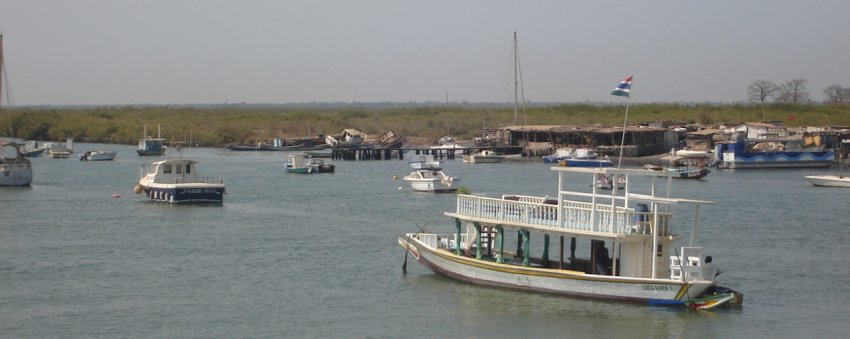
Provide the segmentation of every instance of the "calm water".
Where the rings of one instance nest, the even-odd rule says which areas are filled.
[[[402,337],[613,337],[625,334],[631,337],[845,337],[850,330],[848,243],[850,190],[811,187],[802,176],[831,173],[836,170],[714,171],[704,182],[677,181],[677,194],[720,203],[703,207],[698,243],[723,268],[722,283],[745,293],[745,304],[741,309],[703,312],[583,300],[474,286],[437,276],[410,260],[407,276],[400,273],[404,255],[395,238],[424,224],[429,231],[451,232],[454,224],[441,213],[454,209],[454,195],[433,195],[410,192],[400,178],[408,169],[405,161],[337,162],[337,174],[300,176],[282,172],[283,152],[231,152],[221,149],[184,149],[182,156],[199,160],[199,174],[224,178],[228,192],[223,206],[174,206],[149,202],[132,192],[141,164],[155,159],[136,156],[132,146],[76,144],[77,151],[100,148],[119,151],[114,162],[81,162],[74,159],[33,158],[34,176],[32,188],[0,188],[0,337],[270,337],[287,336]],[[458,160],[445,162],[444,169],[477,194],[497,196],[503,193],[554,195],[557,176],[541,163],[465,164]],[[691,222],[680,217],[677,226]]]

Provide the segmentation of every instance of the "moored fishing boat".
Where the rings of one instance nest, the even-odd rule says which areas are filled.
[[[88,151],[80,155],[80,161],[107,161],[114,160],[116,153],[115,151],[95,150],[97,151]]]
[[[454,182],[459,179],[448,176],[442,172],[439,161],[435,161],[432,155],[419,155],[417,158],[410,162],[411,172],[406,175],[403,180],[409,183],[412,190],[420,192],[443,193],[449,193],[456,192],[457,188],[454,186]]]
[[[734,142],[716,144],[713,161],[718,168],[739,169],[764,168],[824,168],[832,166],[835,162],[835,150],[809,147],[803,147],[802,140],[798,138],[772,139],[763,139],[747,140],[740,134],[735,136]]]
[[[161,137],[158,126],[158,133],[156,138],[147,135],[146,130],[146,124],[144,127],[143,138],[140,139],[137,150],[137,154],[140,156],[160,156],[165,154],[166,150],[166,146],[164,145],[165,139]]]
[[[170,159],[152,163],[149,167],[143,166],[141,170],[141,177],[134,189],[135,193],[139,194],[143,193],[152,200],[166,202],[174,204],[179,203],[222,203],[225,192],[225,186],[221,178],[200,177],[195,169],[197,161],[184,159]]]
[[[284,169],[286,173],[306,174],[335,173],[335,165],[328,163],[321,159],[314,159],[305,153],[299,151],[299,153],[288,154],[287,160],[284,165]]]
[[[850,187],[850,177],[841,175],[822,175],[818,176],[804,176],[811,184],[815,186],[832,187]]]
[[[463,156],[463,163],[498,163],[504,161],[504,156],[499,155],[495,152],[488,150],[483,150],[477,153]]]
[[[21,145],[14,143],[3,144],[0,141],[0,186],[29,186],[32,181],[33,175],[31,162],[21,150]]]
[[[686,305],[703,309],[743,301],[740,293],[716,286],[716,275],[709,267],[702,248],[694,246],[699,207],[713,202],[670,197],[673,173],[629,169],[552,167],[558,174],[557,198],[511,195],[494,198],[458,194],[456,211],[444,213],[454,220],[455,231],[452,235],[421,232],[405,234],[397,242],[416,260],[436,273],[476,284],[583,297],[624,301],[653,305]],[[625,194],[618,196],[616,187],[609,193],[600,193],[594,185],[592,192],[567,190],[571,182],[581,175],[591,175],[594,182],[601,175],[611,176],[619,173],[626,176]],[[693,220],[690,238],[686,246],[678,247],[675,243],[680,236],[673,230],[673,205],[689,205],[693,207],[693,216],[681,220]],[[531,257],[530,238],[532,233],[543,237],[542,256]],[[550,237],[560,237],[560,255],[550,255]],[[515,251],[506,251],[508,239],[504,234],[518,234]],[[568,252],[570,258],[564,259],[564,237],[570,238]],[[666,196],[655,195],[664,191],[655,187],[667,185]],[[635,187],[647,189],[649,194],[637,194]],[[608,247],[614,250],[609,258]],[[584,246],[576,247],[579,239]]]

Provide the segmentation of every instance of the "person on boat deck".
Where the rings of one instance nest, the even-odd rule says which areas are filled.
[[[711,256],[706,256],[704,260],[704,264],[702,266],[702,275],[704,279],[713,279],[722,272],[712,261],[713,260]]]

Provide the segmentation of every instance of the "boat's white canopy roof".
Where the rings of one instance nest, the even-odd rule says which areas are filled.
[[[625,168],[618,169],[614,167],[581,167],[559,166],[552,166],[551,170],[559,172],[586,173],[584,174],[602,174],[606,175],[617,174],[633,175],[651,177],[663,177],[665,178],[677,175],[677,173],[661,171],[654,171],[643,169],[623,169]]]
[[[185,159],[167,159],[165,160],[157,161],[152,163],[152,165],[167,164],[184,163],[188,163],[193,165],[199,162],[195,160]]]

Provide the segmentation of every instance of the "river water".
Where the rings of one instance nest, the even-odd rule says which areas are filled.
[[[175,206],[151,202],[131,192],[142,164],[157,158],[137,157],[131,145],[76,144],[76,150],[113,149],[119,154],[112,162],[83,162],[72,159],[34,158],[32,188],[0,188],[0,337],[401,337],[665,337],[846,337],[850,331],[850,270],[848,249],[850,189],[816,188],[804,180],[803,175],[835,173],[839,170],[763,170],[713,171],[704,181],[676,181],[673,195],[719,202],[702,207],[697,241],[724,271],[719,280],[745,294],[745,304],[739,309],[706,312],[588,300],[476,286],[435,275],[410,259],[406,276],[400,270],[405,255],[395,239],[424,225],[429,231],[452,232],[454,223],[442,214],[454,210],[455,196],[412,193],[400,178],[408,169],[406,161],[336,161],[336,174],[298,175],[283,173],[284,152],[233,152],[222,149],[186,148],[179,156],[199,160],[199,174],[224,178],[228,193],[222,206]],[[497,197],[501,194],[556,195],[557,175],[542,163],[468,164],[454,160],[444,162],[444,172],[457,177],[475,194]],[[676,226],[689,225],[690,220],[678,219]]]

